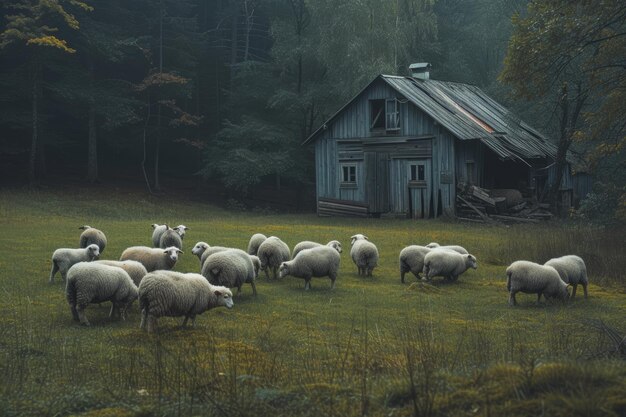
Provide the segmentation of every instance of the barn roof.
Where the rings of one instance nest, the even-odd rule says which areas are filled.
[[[314,141],[322,130],[330,123],[364,91],[373,83],[381,79],[449,131],[460,140],[479,140],[502,158],[523,160],[533,158],[548,157],[552,159],[556,157],[557,146],[538,131],[522,121],[507,109],[484,93],[480,88],[471,85],[433,80],[423,80],[410,77],[385,75],[380,75],[340,109],[325,123],[306,139],[305,144]]]

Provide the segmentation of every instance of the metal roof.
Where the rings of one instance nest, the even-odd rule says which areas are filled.
[[[423,80],[410,77],[383,75],[379,75],[372,83],[379,79],[383,80],[460,140],[479,140],[502,158],[523,160],[533,158],[548,157],[554,159],[558,148],[543,135],[519,119],[507,109],[488,96],[478,87],[465,84],[432,80]],[[304,143],[308,143],[314,140],[322,129],[333,120],[354,100],[369,87],[369,85],[345,105],[307,139]]]

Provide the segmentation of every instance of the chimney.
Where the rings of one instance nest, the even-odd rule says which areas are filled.
[[[409,66],[411,77],[423,80],[429,80],[429,70],[433,66],[429,63],[414,63]]]

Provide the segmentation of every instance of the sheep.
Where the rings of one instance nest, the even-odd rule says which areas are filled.
[[[234,248],[219,246],[210,246],[204,250],[200,258],[201,269],[204,264],[207,258],[211,255],[215,253],[230,249],[236,249]]]
[[[241,294],[241,288],[244,283],[250,283],[252,287],[253,295],[257,295],[255,282],[256,274],[254,265],[250,255],[244,251],[239,249],[229,249],[227,250],[218,252],[211,255],[207,258],[202,267],[201,273],[211,284],[224,286],[230,288],[237,287],[238,291],[237,294]]]
[[[470,254],[462,254],[449,250],[432,250],[424,256],[424,264],[423,273],[427,281],[433,277],[440,276],[446,277],[449,281],[456,281],[460,275],[470,268],[477,269],[477,262],[475,257]]]
[[[249,242],[247,252],[251,255],[257,255],[258,249],[261,243],[267,239],[268,238],[264,235],[259,233],[252,235]]]
[[[59,270],[63,281],[65,281],[67,273],[71,266],[79,262],[88,262],[99,258],[100,252],[97,244],[91,244],[84,248],[75,249],[67,248],[62,248],[55,250],[52,256],[52,266],[49,279],[50,284],[54,283],[54,277]]]
[[[587,287],[588,285],[588,280],[586,266],[582,258],[575,255],[568,255],[557,258],[552,258],[543,265],[550,266],[556,269],[561,279],[566,283],[572,285],[572,290],[571,299],[575,297],[578,284],[583,285],[584,294],[584,298],[588,297]]]
[[[266,276],[269,280],[269,268],[272,268],[273,276],[275,280],[278,276],[278,269],[281,264],[290,259],[290,251],[288,246],[281,240],[278,237],[270,236],[260,244],[257,254],[261,264],[261,270],[265,271]]]
[[[463,255],[465,254],[469,254],[469,253],[464,247],[456,245],[450,245],[442,246],[435,242],[432,242],[425,246],[431,249],[437,248],[440,249],[448,249],[456,252]]]
[[[142,263],[148,272],[161,269],[166,270],[172,269],[175,265],[178,259],[178,254],[184,254],[183,251],[175,247],[170,247],[163,249],[155,248],[151,248],[144,246],[134,246],[124,250],[119,261],[134,260]]]
[[[369,238],[367,236],[360,234],[356,234],[351,237],[351,244],[352,246],[350,254],[353,261],[358,269],[358,274],[363,275],[372,276],[373,269],[377,266],[379,257],[378,249],[373,243],[369,242]]]
[[[160,225],[158,224],[153,224],[150,226],[154,229],[152,237],[153,247],[160,247],[160,243],[161,235],[169,228],[167,224]],[[181,224],[171,229],[177,232],[181,239],[184,239],[185,234],[188,229],[186,226]]]
[[[406,247],[400,252],[399,256],[400,274],[401,282],[405,283],[405,272],[411,272],[416,278],[420,279],[420,273],[422,272],[424,265],[424,258],[432,249],[423,246],[415,245],[411,245]]]
[[[132,279],[133,283],[137,286],[139,285],[142,279],[148,272],[144,266],[144,265],[139,262],[131,260],[122,261],[108,260],[99,260],[95,263],[101,263],[110,266],[114,266],[119,267],[126,271]]]
[[[281,279],[288,275],[295,277],[305,279],[305,290],[309,290],[311,286],[310,282],[312,277],[321,277],[328,276],[331,281],[331,289],[334,289],[341,258],[339,253],[335,248],[327,246],[318,246],[318,247],[301,250],[293,260],[281,263],[279,271]]]
[[[168,247],[172,247],[173,246],[179,248],[177,249],[182,249],[182,240],[179,234],[176,230],[169,228],[166,224],[166,229],[161,235],[159,242],[159,248],[164,249]]]
[[[185,316],[182,326],[183,328],[190,318],[193,327],[195,324],[195,317],[210,309],[221,306],[229,308],[233,307],[232,293],[228,288],[212,285],[201,274],[188,273],[184,274],[172,271],[156,271],[146,275],[139,286],[139,302],[142,315],[140,328],[152,333],[156,326],[157,319],[164,316],[176,317]]]
[[[112,301],[112,307],[109,315],[110,319],[118,316],[125,320],[126,310],[138,296],[138,290],[127,272],[118,267],[95,262],[79,262],[71,267],[67,274],[66,297],[70,307],[73,319],[83,325],[90,326],[84,311],[88,304]]]
[[[539,303],[542,293],[546,299],[553,298],[563,301],[567,301],[569,297],[566,283],[561,279],[557,270],[551,266],[542,265],[527,261],[515,261],[506,269],[507,281],[507,289],[509,292],[509,305],[513,306],[517,305],[515,296],[517,292],[534,293],[538,294],[537,303]]]
[[[80,235],[79,244],[79,248],[85,248],[91,244],[97,244],[99,248],[100,253],[103,253],[107,244],[107,239],[104,233],[101,231],[88,225],[85,225],[78,228],[84,230]]]
[[[295,246],[293,250],[291,259],[294,259],[299,252],[305,249],[309,249],[315,247],[324,246],[321,244],[316,242],[308,241],[302,241]],[[332,247],[340,253],[342,253],[342,246],[340,242],[336,240],[332,240],[325,245]]]

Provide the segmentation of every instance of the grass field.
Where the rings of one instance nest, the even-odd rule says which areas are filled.
[[[127,190],[79,189],[68,191],[0,191],[0,370],[0,416],[28,415],[139,416],[234,416],[253,415],[298,416],[410,416],[626,416],[626,347],[622,339],[626,333],[625,230],[553,224],[530,227],[491,227],[440,222],[375,219],[324,219],[311,215],[266,215],[227,211],[174,197],[150,197]],[[280,236],[291,248],[300,240],[341,240],[345,248],[336,288],[331,292],[328,279],[313,279],[311,291],[303,291],[303,281],[289,277],[272,282],[260,276],[256,299],[247,284],[232,310],[214,309],[199,317],[195,329],[180,330],[180,319],[161,318],[159,333],[150,335],[140,331],[137,304],[123,323],[108,320],[109,305],[91,306],[85,311],[92,325],[87,329],[72,322],[60,280],[49,286],[50,256],[55,248],[78,246],[79,226],[87,223],[104,231],[110,241],[101,259],[117,259],[126,246],[151,244],[151,224],[165,222],[189,226],[177,271],[198,272],[200,262],[189,251],[196,242],[245,248],[252,233]],[[565,253],[577,253],[587,261],[591,283],[589,300],[581,297],[566,305],[544,304],[537,306],[533,295],[518,295],[519,308],[508,307],[504,270],[512,260],[525,259],[540,262]],[[480,268],[466,272],[456,283],[417,283],[410,274],[406,284],[400,284],[397,257],[404,245],[433,242],[461,244],[477,257]],[[349,255],[349,236],[364,232],[379,248],[381,259],[373,278],[359,277]]]

